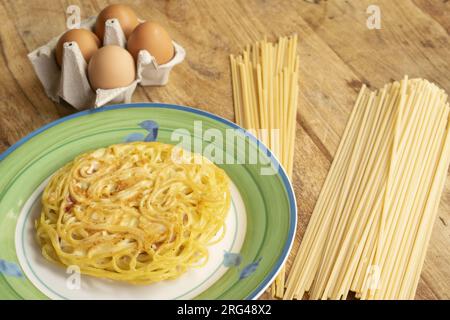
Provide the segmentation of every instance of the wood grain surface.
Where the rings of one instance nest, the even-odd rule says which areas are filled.
[[[213,112],[228,119],[234,119],[228,55],[240,52],[245,45],[266,35],[271,41],[280,35],[299,34],[300,73],[300,93],[293,182],[295,187],[299,211],[298,232],[291,256],[295,254],[338,145],[357,93],[363,82],[374,89],[407,74],[411,77],[422,77],[435,82],[450,93],[450,0],[409,0],[389,1],[331,0],[327,1],[315,0],[272,1],[264,0],[142,1],[121,1],[131,5],[142,19],[158,21],[187,52],[187,59],[173,70],[169,84],[163,87],[138,87],[133,97],[133,102],[153,101],[186,105]],[[13,0],[0,2],[0,152],[4,151],[22,137],[45,124],[76,111],[72,107],[54,103],[47,97],[28,60],[27,53],[46,43],[50,39],[64,31],[67,6],[74,4],[80,6],[83,19],[96,14],[110,1]],[[421,299],[450,299],[450,179],[448,179],[433,232],[416,298]],[[381,8],[381,30],[369,30],[366,25],[366,9],[372,3]],[[290,257],[287,268],[293,262]]]

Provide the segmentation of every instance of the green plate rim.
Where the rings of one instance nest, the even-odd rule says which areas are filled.
[[[119,104],[106,106],[94,109],[89,109],[66,116],[49,123],[32,132],[21,139],[7,149],[7,150],[0,154],[0,161],[4,160],[10,154],[35,136],[47,130],[48,129],[68,120],[90,114],[101,112],[106,112],[111,110],[133,108],[164,108],[177,110],[201,115],[223,123],[234,129],[242,130],[245,136],[257,143],[258,143],[263,152],[270,158],[274,165],[278,170],[277,174],[281,177],[288,196],[290,212],[289,221],[290,226],[287,239],[279,258],[272,270],[268,273],[260,284],[253,291],[246,299],[251,300],[258,298],[272,282],[281,268],[288,256],[293,244],[297,223],[297,206],[294,191],[291,183],[284,169],[274,154],[259,140],[249,132],[231,121],[209,112],[194,108],[175,104],[155,103],[129,103],[127,104]]]

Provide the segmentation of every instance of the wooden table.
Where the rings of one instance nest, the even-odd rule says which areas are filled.
[[[158,21],[166,28],[175,40],[183,45],[188,53],[186,61],[175,68],[166,87],[139,87],[133,97],[133,102],[154,101],[194,106],[212,112],[229,119],[234,119],[228,55],[240,52],[244,45],[266,35],[272,40],[279,35],[298,34],[301,76],[300,110],[297,116],[297,138],[294,174],[294,182],[299,209],[299,228],[293,253],[297,248],[332,160],[357,93],[362,83],[377,87],[407,74],[411,77],[423,77],[435,82],[450,93],[450,2],[438,0],[362,1],[323,1],[317,0],[267,1],[218,1],[206,0],[198,1],[128,1],[143,19]],[[70,3],[81,6],[82,18],[97,14],[109,2],[84,0],[78,1],[10,1],[0,3],[1,39],[0,78],[0,153],[27,134],[43,125],[61,117],[76,112],[73,108],[54,103],[45,94],[27,58],[28,53],[63,31],[65,27],[65,10]],[[450,179],[448,179],[423,270],[416,299],[450,299]],[[381,30],[369,30],[366,25],[367,7],[373,3],[379,5],[381,12]]]

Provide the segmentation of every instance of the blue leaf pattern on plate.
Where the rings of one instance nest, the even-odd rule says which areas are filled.
[[[144,140],[144,135],[141,133],[131,133],[125,137],[125,142],[129,142],[142,141]]]
[[[150,133],[146,136],[144,140],[145,142],[149,142],[156,141],[157,135],[157,130],[155,134],[151,133]]]
[[[139,125],[140,127],[148,131],[150,131],[156,128],[156,129],[159,128],[159,127],[158,123],[152,120],[146,120],[139,123]]]
[[[158,123],[152,120],[145,120],[139,124],[139,126],[148,131],[148,135],[146,136],[144,141],[148,142],[153,141],[155,141],[157,138],[159,126]]]
[[[157,139],[159,126],[158,123],[152,120],[145,120],[138,124],[139,126],[147,131],[147,135],[141,134],[143,133],[132,133],[126,136],[124,140],[126,142],[131,142],[142,141],[149,142],[154,141]]]
[[[5,275],[17,277],[23,277],[23,275],[20,268],[17,264],[11,262],[5,261],[7,260],[0,259],[0,273],[2,273]]]
[[[242,256],[238,253],[234,253],[225,251],[224,255],[223,264],[226,267],[237,267],[241,264],[242,260]]]
[[[258,260],[245,266],[240,273],[239,280],[245,279],[246,278],[255,272],[258,267],[260,262],[262,258],[259,258]]]

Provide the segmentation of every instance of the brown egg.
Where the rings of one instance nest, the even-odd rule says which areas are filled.
[[[91,86],[94,90],[99,89],[111,89],[130,85],[136,79],[136,70],[134,60],[130,53],[126,50],[118,46],[109,45],[101,48],[92,56],[88,66],[88,75]]]
[[[88,62],[93,54],[97,51],[100,45],[100,42],[97,36],[92,32],[88,30],[84,29],[70,29],[60,37],[56,46],[56,52],[55,52],[57,64],[60,66],[62,65],[63,47],[64,43],[73,41],[77,43],[84,58]]]
[[[127,44],[127,48],[137,62],[138,55],[139,51],[145,49],[154,57],[159,65],[169,62],[174,57],[174,49],[172,40],[166,30],[158,24],[154,22],[145,22],[137,26],[129,38]]]
[[[104,38],[105,26],[105,22],[109,19],[115,18],[119,20],[120,25],[127,39],[138,24],[139,24],[137,16],[133,10],[129,6],[118,4],[113,4],[115,5],[110,5],[102,10],[98,16],[96,21],[95,28],[95,33],[103,43]]]

